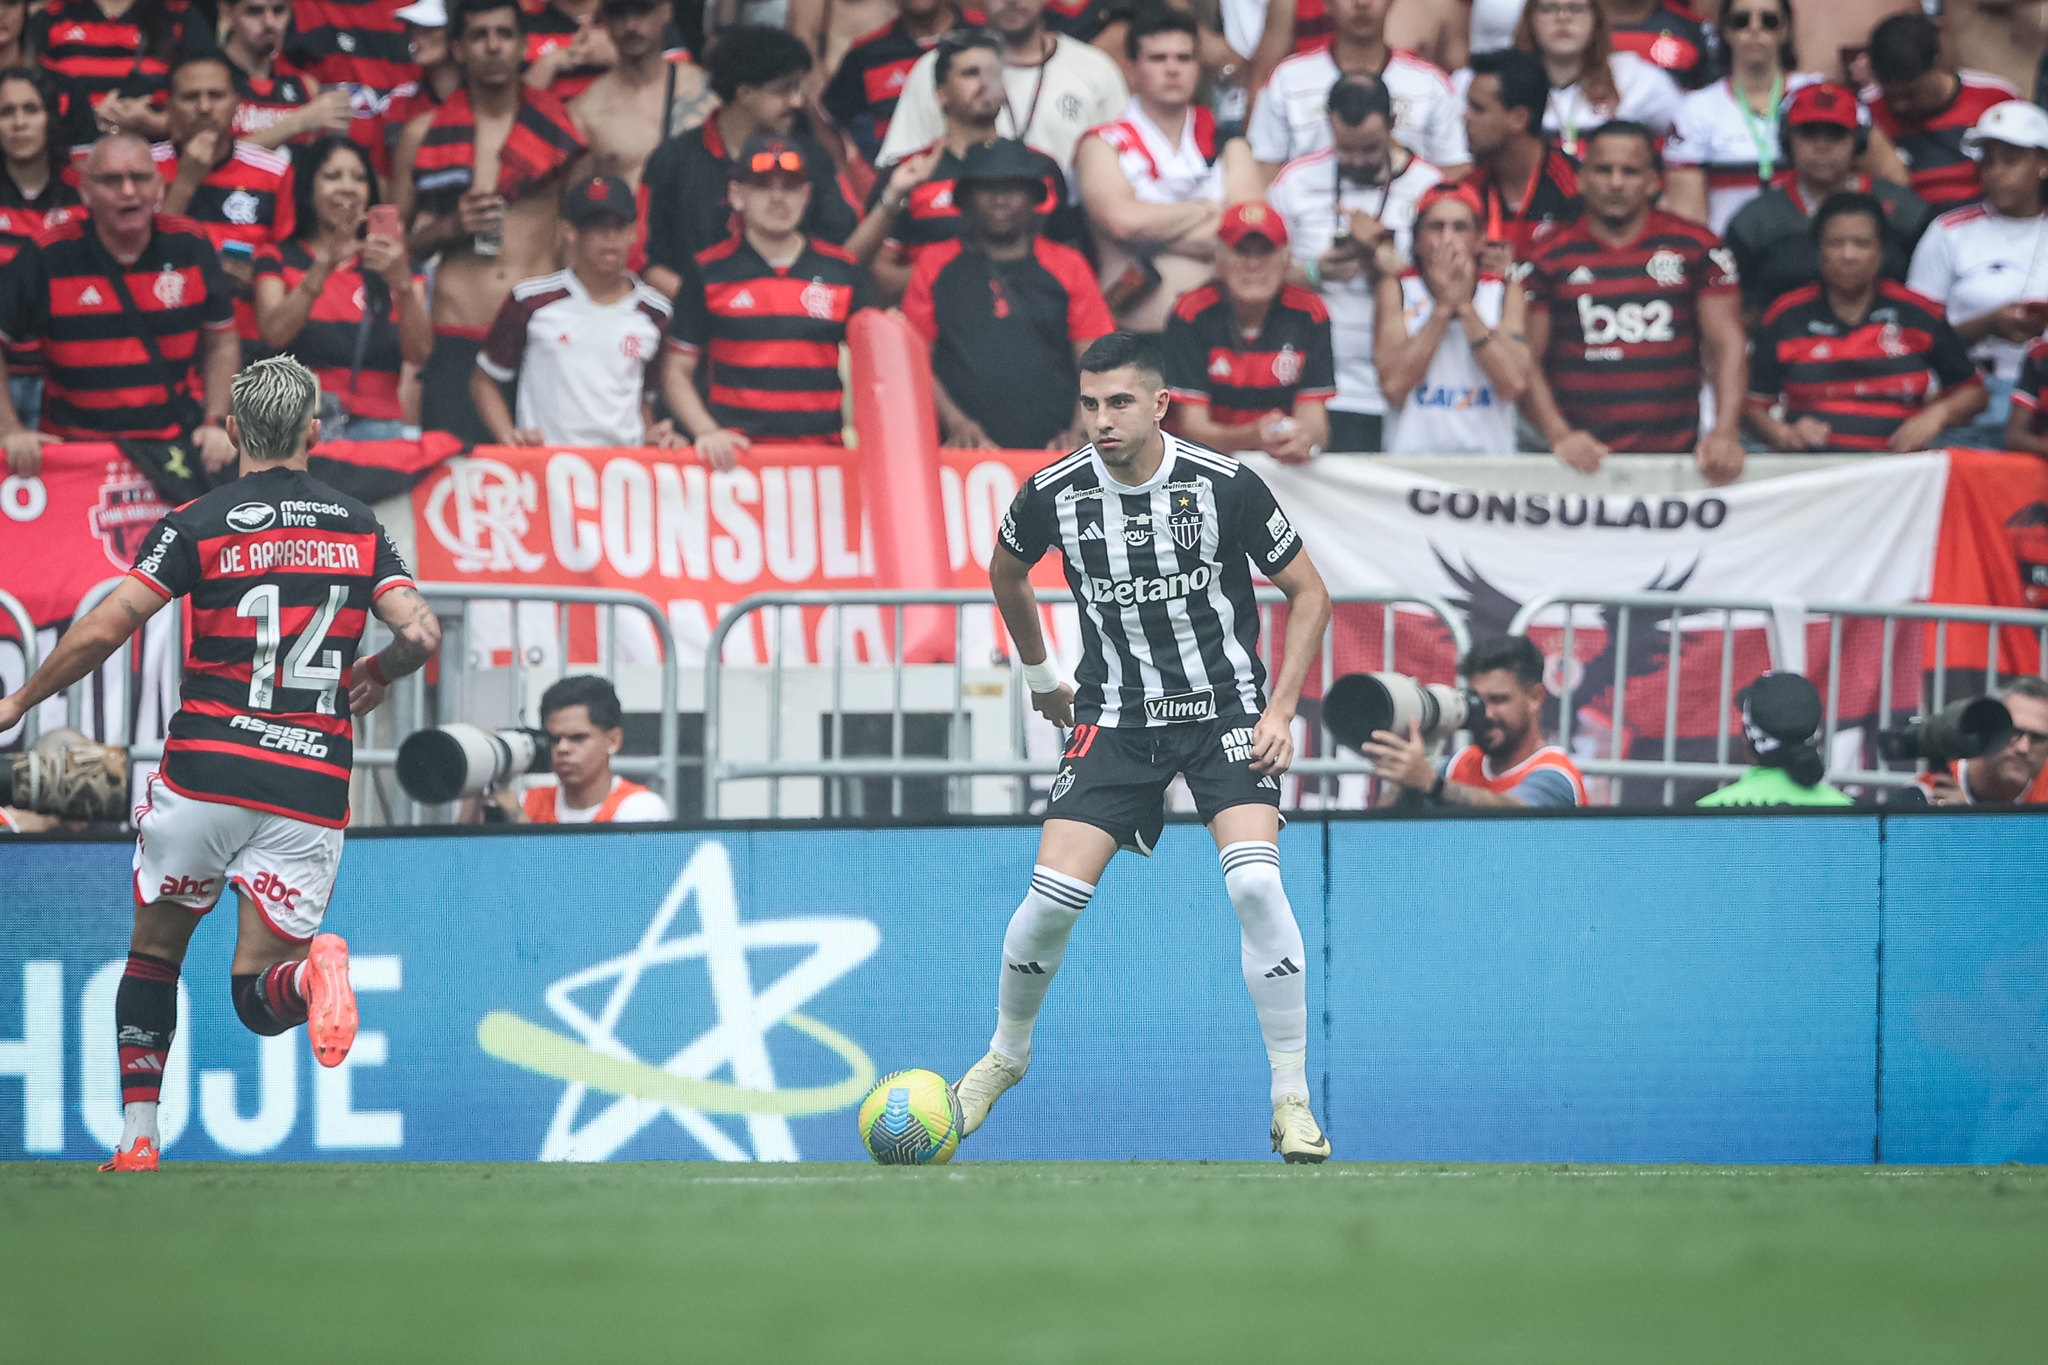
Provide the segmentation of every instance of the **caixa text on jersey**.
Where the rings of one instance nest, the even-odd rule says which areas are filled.
[[[1516,494],[1412,487],[1407,494],[1407,505],[1419,516],[1447,515],[1454,519],[1542,526],[1550,523],[1569,528],[1585,527],[1674,531],[1690,526],[1704,530],[1715,530],[1725,521],[1728,509],[1724,499],[1708,496],[1694,502],[1680,497],[1619,499],[1545,493]]]
[[[1123,606],[1183,598],[1207,588],[1215,578],[1213,566],[1203,564],[1191,570],[1164,576],[1117,579],[1090,576],[1087,581],[1090,601],[1098,604]]]

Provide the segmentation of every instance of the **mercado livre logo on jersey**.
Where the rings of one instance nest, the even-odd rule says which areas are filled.
[[[567,1083],[537,1155],[542,1160],[606,1160],[664,1116],[672,1118],[712,1157],[724,1160],[799,1160],[788,1120],[856,1106],[876,1079],[873,1063],[857,1043],[823,1022],[799,1012],[800,1007],[874,955],[881,933],[872,921],[849,916],[814,915],[742,921],[729,854],[722,842],[699,843],[635,944],[623,953],[558,979],[543,993],[547,1006],[575,1036],[542,1027],[508,1011],[493,1011],[479,1022],[476,1039],[485,1052],[498,1059]],[[836,1057],[841,1077],[820,1087],[780,1088],[769,1036],[784,1026]],[[712,1022],[694,1035],[672,1037],[665,1056],[646,1061],[629,1044],[688,1012],[673,999],[678,987],[699,999],[708,989]],[[806,956],[757,986],[751,954],[808,948]],[[698,932],[673,937],[670,930],[686,905],[696,909]],[[711,1116],[743,1117],[751,1152]],[[592,1091],[609,1099],[584,1115]],[[702,962],[703,976],[677,970]],[[707,1079],[723,1069],[731,1082]]]

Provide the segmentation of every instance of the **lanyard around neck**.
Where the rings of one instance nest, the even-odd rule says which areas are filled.
[[[1734,76],[1728,77],[1731,95],[1752,139],[1757,155],[1759,183],[1768,183],[1774,175],[1778,144],[1776,123],[1783,92],[1783,74],[1778,72],[1773,78],[1768,97],[1768,110],[1760,116],[1752,109],[1748,96],[1737,84]]]

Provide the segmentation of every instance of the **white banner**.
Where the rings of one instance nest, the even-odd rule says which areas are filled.
[[[1517,492],[1459,486],[1363,460],[1329,460],[1290,468],[1257,456],[1252,461],[1294,521],[1332,591],[1401,589],[1431,591],[1468,606],[1475,639],[1500,634],[1519,605],[1547,592],[1674,592],[1719,598],[1842,599],[1876,602],[1922,601],[1930,590],[1947,470],[1946,455],[1925,454],[1859,462],[1850,466],[1667,496]]]

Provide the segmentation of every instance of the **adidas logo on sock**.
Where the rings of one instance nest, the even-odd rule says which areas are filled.
[[[134,1071],[163,1071],[164,1067],[160,1059],[153,1055],[146,1055],[134,1059],[128,1063],[124,1069]]]
[[[1279,978],[1299,974],[1302,969],[1288,958],[1283,958],[1282,962],[1264,974],[1266,978]]]
[[[1036,962],[1028,962],[1026,963],[1006,963],[1006,969],[1023,974],[1033,974],[1042,975],[1046,974],[1044,969]]]

